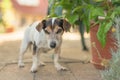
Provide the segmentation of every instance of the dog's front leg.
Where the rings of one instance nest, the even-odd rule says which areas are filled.
[[[38,53],[34,53],[36,54],[33,54],[33,61],[31,69],[31,72],[35,73],[36,71],[37,73],[38,63]]]
[[[63,65],[60,65],[58,61],[60,56],[59,56],[61,51],[60,48],[56,48],[55,50],[54,59],[54,64],[56,69],[59,70],[67,70],[67,68],[62,66]]]
[[[41,54],[37,55],[39,56],[38,65],[39,66],[45,66],[46,65],[40,58]]]
[[[36,71],[37,73],[38,63],[39,62],[38,59],[39,55],[37,54],[39,54],[39,50],[36,45],[33,45],[33,63],[31,68],[31,72],[35,73]]]

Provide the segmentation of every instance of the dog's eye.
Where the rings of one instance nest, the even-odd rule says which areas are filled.
[[[58,29],[57,33],[56,31],[57,34],[62,32],[62,29]]]
[[[44,30],[46,34],[50,34],[51,33],[46,30]]]

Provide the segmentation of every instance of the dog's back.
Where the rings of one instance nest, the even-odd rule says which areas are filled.
[[[25,31],[24,35],[24,39],[22,40],[27,40],[27,42],[30,42],[35,43],[32,41],[40,40],[36,38],[40,38],[39,37],[40,36],[42,40],[44,38],[42,38],[44,35],[43,31],[39,32],[36,30],[36,26],[40,23],[40,21],[36,21],[38,22],[35,22],[28,27],[27,28]],[[37,41],[37,42],[38,42],[39,41]],[[36,36],[37,36],[37,37],[36,37]]]

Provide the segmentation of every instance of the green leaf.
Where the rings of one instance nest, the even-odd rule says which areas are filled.
[[[71,24],[73,24],[78,20],[79,16],[80,15],[74,14],[72,15],[66,15],[66,17]]]
[[[116,18],[115,17],[116,12],[112,12],[114,13],[111,13],[110,18],[112,19]]]
[[[108,22],[110,23],[106,22],[104,31],[105,33],[106,35],[107,33],[110,29],[112,25],[112,21]]]
[[[93,1],[100,2],[105,0],[95,0]]]
[[[77,12],[82,10],[83,9],[82,6],[78,6],[72,10],[72,13],[75,13],[77,10]]]
[[[97,34],[97,37],[100,42],[104,48],[106,41],[106,36],[104,32],[104,30],[105,24],[103,23],[104,24],[100,24]]]
[[[106,16],[104,14],[104,10],[101,8],[94,8],[94,6],[91,10],[91,19],[94,19],[99,16]]]
[[[115,8],[113,11],[119,14],[120,14],[120,6],[116,7]]]
[[[73,3],[71,3],[68,1],[69,2],[63,1],[65,2],[62,2],[58,5],[60,5],[66,10],[72,10],[73,7]]]
[[[97,33],[97,37],[100,42],[104,48],[105,44],[106,46],[106,38],[107,34],[110,29],[112,25],[112,21],[109,22],[105,21],[102,23],[101,23]]]

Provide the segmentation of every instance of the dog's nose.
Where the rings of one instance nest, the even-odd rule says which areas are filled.
[[[56,47],[56,43],[55,42],[51,42],[50,45],[51,48],[55,48]]]

